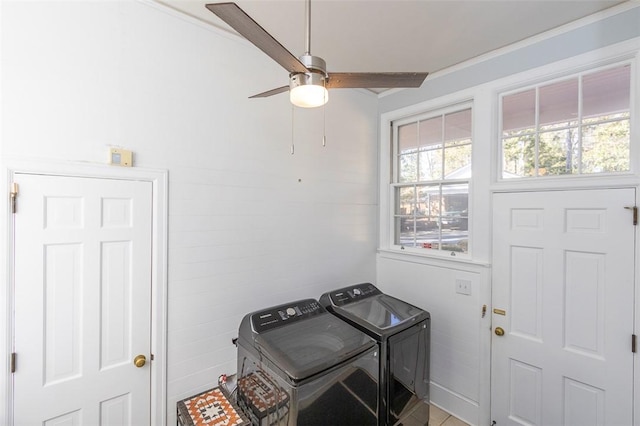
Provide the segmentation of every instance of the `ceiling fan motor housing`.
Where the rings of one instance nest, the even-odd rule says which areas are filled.
[[[308,54],[306,54],[299,57],[300,61],[310,72],[306,73],[296,73],[294,72],[290,74],[290,89],[294,89],[296,87],[304,85],[310,85],[325,86],[325,83],[328,76],[326,70],[326,63],[322,58]]]
[[[309,54],[306,54],[299,57],[300,62],[308,69],[313,72],[318,72],[322,73],[325,77],[327,76],[326,67],[326,62],[321,58],[317,56],[313,56]]]

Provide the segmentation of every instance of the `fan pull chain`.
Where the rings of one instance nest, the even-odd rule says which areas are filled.
[[[327,102],[326,97],[326,91],[325,89],[324,98],[324,103],[322,107],[323,109],[323,131],[322,146],[326,148],[326,106]],[[326,90],[326,79],[323,79],[323,84]]]

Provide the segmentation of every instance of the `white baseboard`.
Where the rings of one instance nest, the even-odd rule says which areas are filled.
[[[478,402],[473,401],[442,386],[431,381],[430,386],[430,404],[434,405],[440,408],[458,418],[471,425],[479,425],[480,409]]]

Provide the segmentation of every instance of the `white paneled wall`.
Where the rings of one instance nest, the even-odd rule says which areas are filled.
[[[2,2],[2,141],[0,155],[17,158],[105,164],[110,145],[134,150],[134,166],[169,170],[168,349],[168,424],[175,424],[175,401],[215,385],[220,374],[236,372],[236,353],[231,341],[242,316],[249,311],[299,298],[318,297],[327,290],[356,282],[375,281],[377,217],[377,98],[367,92],[354,90],[332,91],[326,110],[293,111],[285,94],[268,99],[248,100],[247,96],[287,83],[287,73],[249,43],[180,16],[152,3],[131,1],[75,2]],[[323,123],[326,119],[327,147],[322,147]],[[295,156],[289,153],[293,141]]]
[[[411,261],[410,257],[401,258],[382,252],[378,257],[378,285],[384,292],[408,301],[417,306],[430,312],[431,318],[430,398],[431,402],[471,424],[479,424],[489,417],[489,363],[489,336],[491,332],[490,317],[490,271],[488,267],[481,265],[432,260],[430,264],[420,261]],[[463,280],[471,283],[471,295],[456,293],[456,280]],[[483,317],[483,308],[486,304],[486,311]]]

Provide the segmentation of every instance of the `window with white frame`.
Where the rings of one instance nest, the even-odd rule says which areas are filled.
[[[472,124],[472,110],[469,104],[392,122],[393,164],[391,195],[394,203],[393,222],[393,244],[403,249],[410,248],[434,252],[439,251],[467,253],[469,244],[469,185],[471,177]]]
[[[612,67],[584,72],[567,78],[506,94],[501,95],[501,145],[502,179],[517,178],[628,172],[630,168],[630,115],[631,69],[630,64],[621,64]]]

